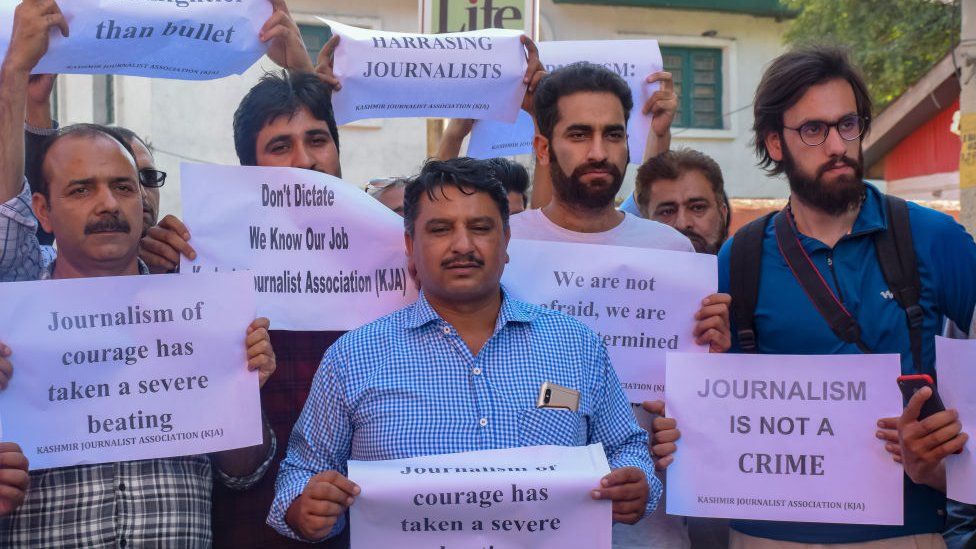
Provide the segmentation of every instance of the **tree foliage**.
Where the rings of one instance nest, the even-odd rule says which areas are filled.
[[[867,82],[877,112],[905,91],[948,53],[959,36],[958,0],[949,3],[936,0],[783,0],[784,5],[799,13],[791,22],[785,38],[789,45],[820,43],[840,45],[850,49],[852,59],[861,69]]]

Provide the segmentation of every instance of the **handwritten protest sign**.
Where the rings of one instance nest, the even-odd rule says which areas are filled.
[[[598,333],[607,348],[613,366],[629,399],[633,402],[664,398],[665,354],[673,350],[705,352],[708,348],[695,344],[692,334],[696,315],[704,298],[716,291],[717,271],[715,257],[703,254],[587,244],[513,239],[509,246],[510,263],[506,267],[502,281],[506,288],[514,297],[574,316]]]
[[[426,35],[367,30],[327,21],[334,33],[342,36],[334,58],[334,74],[342,83],[342,89],[332,95],[336,121],[341,124],[364,118],[432,117],[486,119],[515,122],[526,87],[522,80],[527,67],[526,55],[517,30],[487,29],[470,32]]]
[[[584,61],[603,66],[621,76],[630,87],[634,107],[628,120],[628,142],[631,163],[640,164],[643,160],[651,118],[642,114],[642,107],[659,86],[656,82],[648,85],[645,80],[651,74],[663,70],[663,61],[657,40],[611,40],[607,41],[564,41],[542,42],[538,44],[540,58],[548,73],[574,62]],[[535,129],[530,117],[526,114],[514,124],[491,121],[479,121],[474,124],[469,142],[468,155],[477,158],[487,158],[528,153],[532,151],[532,140]]]
[[[66,38],[52,31],[49,50],[35,69],[35,73],[112,74],[195,80],[213,79],[244,72],[264,54],[266,47],[258,38],[259,31],[273,11],[268,0],[223,0],[202,2],[198,0],[125,0],[110,2],[103,0],[62,0],[59,5],[69,25],[70,36]],[[5,55],[11,33],[14,9],[20,0],[0,0],[0,56]]]
[[[261,444],[262,428],[257,372],[247,372],[245,333],[255,314],[249,276],[231,273],[186,277],[163,275],[51,280],[0,284],[0,339],[10,347],[15,374],[0,398],[3,439],[19,443],[34,469],[205,453]]]
[[[348,477],[363,489],[350,510],[352,548],[492,547],[510,549],[562,549],[566,547],[610,549],[611,507],[609,501],[592,500],[590,493],[610,470],[601,443],[585,447],[542,446],[482,451],[386,461],[350,461]]]
[[[946,460],[947,486],[947,495],[950,499],[976,505],[976,453],[974,447],[976,440],[976,401],[973,396],[976,391],[976,379],[973,375],[973,368],[976,363],[976,339],[962,340],[936,337],[938,391],[946,407],[956,409],[965,432],[969,433],[970,438],[961,454],[948,456]]]
[[[675,458],[667,471],[667,513],[676,515],[807,522],[897,525],[903,524],[903,471],[875,437],[877,419],[900,415],[902,399],[895,380],[900,373],[900,356],[875,354],[815,356],[792,355],[668,353],[666,410],[680,425],[681,436]]]
[[[195,262],[183,259],[182,272],[188,273],[235,269],[251,269],[259,314],[268,317],[276,330],[351,330],[416,300],[417,292],[407,273],[402,218],[359,189],[335,177],[311,170],[288,168],[252,167],[182,164],[181,177],[185,222],[192,236],[191,243],[198,254]]]

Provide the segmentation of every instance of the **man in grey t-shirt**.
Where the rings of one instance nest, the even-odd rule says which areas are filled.
[[[579,62],[559,69],[543,78],[535,92],[534,103],[539,133],[534,139],[537,169],[550,170],[553,192],[550,202],[539,210],[528,210],[509,219],[513,238],[575,242],[695,252],[689,239],[670,226],[619,211],[614,206],[614,199],[621,186],[629,157],[626,123],[632,104],[630,89],[623,79],[603,67]],[[683,518],[667,516],[660,504],[656,512],[634,525],[614,524],[613,535],[614,548],[648,547],[684,549],[690,546]],[[640,423],[652,433],[651,452],[656,459],[656,468],[661,472],[671,463],[676,441],[680,435],[674,420],[663,417],[664,402],[647,402],[634,409]],[[729,295],[716,294],[706,298],[699,313],[695,336],[699,344],[708,344],[713,352],[723,352],[730,347]]]

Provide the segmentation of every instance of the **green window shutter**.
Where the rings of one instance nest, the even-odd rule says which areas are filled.
[[[326,25],[306,24],[299,23],[298,26],[304,43],[314,65],[321,50],[332,35],[331,29]]]
[[[691,128],[724,129],[722,107],[722,49],[679,47],[661,47],[665,69],[673,75],[675,92],[679,100],[679,108],[674,122],[675,127]]]

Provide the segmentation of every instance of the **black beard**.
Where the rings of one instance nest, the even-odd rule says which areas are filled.
[[[825,165],[819,167],[815,176],[811,178],[801,173],[784,142],[783,147],[783,166],[792,192],[804,203],[829,215],[837,216],[850,211],[860,205],[865,192],[863,180],[863,153],[859,149],[857,161],[846,156],[832,159]],[[823,181],[823,174],[834,164],[840,162],[853,168],[855,174],[838,177],[834,182],[828,184]]]
[[[624,176],[616,166],[605,160],[597,163],[588,163],[579,166],[567,177],[560,167],[554,152],[550,148],[550,172],[554,194],[563,202],[580,208],[592,210],[601,209],[613,204],[617,194],[622,185]],[[614,182],[607,187],[593,191],[580,180],[583,173],[594,168],[608,170]]]
[[[701,235],[696,232],[689,230],[681,230],[680,232],[690,239],[696,253],[702,253],[716,256],[727,238],[728,228],[724,227],[721,232],[719,240],[715,242],[709,242]],[[721,222],[724,224],[724,220]]]

